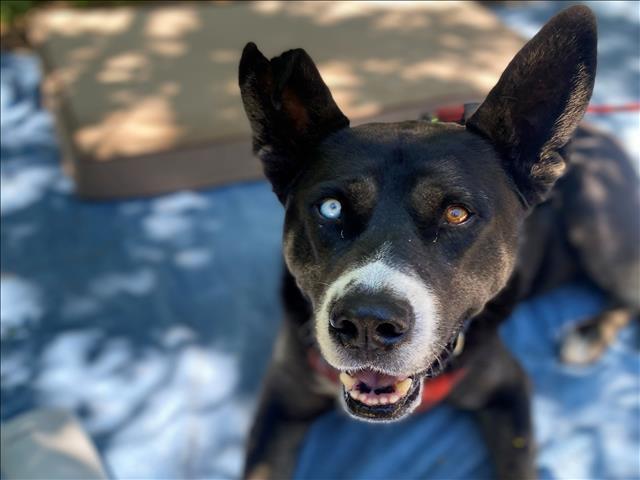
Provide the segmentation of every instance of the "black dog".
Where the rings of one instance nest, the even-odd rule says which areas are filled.
[[[444,374],[457,379],[446,400],[458,407],[475,411],[492,450],[499,479],[535,478],[528,386],[524,372],[499,339],[497,328],[517,302],[577,277],[586,277],[610,296],[612,310],[585,326],[565,344],[564,356],[575,361],[593,360],[638,305],[640,262],[638,251],[638,178],[632,166],[611,138],[580,128],[571,142],[591,96],[596,68],[596,23],[590,9],[575,6],[554,17],[516,56],[485,100],[463,124],[418,121],[350,127],[305,50],[292,50],[268,61],[251,42],[244,48],[238,76],[244,104],[253,132],[254,148],[277,195],[286,208],[284,235],[286,320],[281,331],[250,440],[245,475],[254,478],[285,478],[291,476],[296,450],[311,420],[334,405],[338,389],[322,373],[322,365],[312,359],[315,347],[330,366],[341,373],[340,403],[352,417],[373,421],[392,421],[409,415],[421,402],[424,379]]]

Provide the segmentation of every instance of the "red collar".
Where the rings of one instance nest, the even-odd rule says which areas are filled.
[[[425,378],[423,381],[422,400],[415,412],[420,413],[430,409],[444,400],[449,394],[455,386],[466,374],[466,369],[462,368],[441,374],[433,378]],[[335,369],[327,363],[315,347],[311,347],[308,351],[307,357],[310,365],[315,371],[332,382],[338,384],[339,382],[339,371]]]

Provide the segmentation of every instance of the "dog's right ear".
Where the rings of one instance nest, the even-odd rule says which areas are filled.
[[[596,70],[597,31],[595,17],[586,6],[573,6],[554,16],[517,54],[482,104],[466,123],[467,128],[488,138],[501,153],[506,170],[510,173],[523,200],[529,205],[534,205],[544,199],[557,179],[563,174],[566,165],[560,151],[569,140],[586,110],[593,88]]]
[[[289,184],[303,168],[306,154],[326,136],[349,125],[349,121],[337,106],[313,61],[303,49],[290,50],[268,61],[253,43],[248,43],[243,50],[239,68],[239,83],[244,107],[252,128],[254,153],[262,160],[265,174],[272,184],[274,191],[280,200],[284,201]]]

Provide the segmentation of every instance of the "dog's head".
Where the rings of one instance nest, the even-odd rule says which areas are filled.
[[[566,167],[559,150],[566,144],[586,109],[592,90],[596,65],[596,29],[594,17],[586,7],[573,7],[554,17],[513,59],[497,84],[465,125],[416,121],[386,124],[368,124],[353,128],[338,107],[310,57],[302,50],[291,50],[269,61],[252,43],[245,47],[240,65],[239,79],[244,105],[252,127],[254,148],[277,195],[285,207],[284,249],[287,266],[313,307],[315,332],[323,357],[343,374],[345,408],[354,416],[374,420],[399,419],[413,410],[419,401],[422,376],[447,354],[465,322],[476,314],[504,287],[514,268],[521,225],[529,210],[545,196]]]

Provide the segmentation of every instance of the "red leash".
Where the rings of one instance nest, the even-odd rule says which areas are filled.
[[[640,102],[631,102],[626,104],[618,105],[598,104],[600,105],[589,105],[587,109],[587,113],[599,115],[621,112],[640,111]],[[464,105],[452,105],[450,106],[445,106],[437,109],[435,115],[438,121],[445,122],[460,122],[464,116]]]
[[[608,105],[604,104],[598,105],[590,105],[587,109],[587,113],[600,114],[607,114],[616,112],[635,111],[640,111],[640,102],[631,102],[631,103],[620,105]]]

